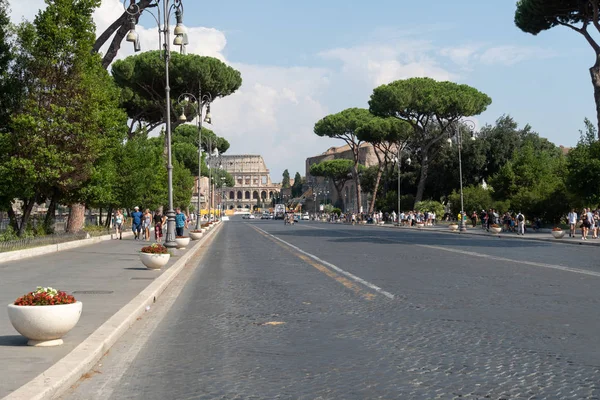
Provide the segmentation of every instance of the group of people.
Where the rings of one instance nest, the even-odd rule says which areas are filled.
[[[154,237],[156,242],[160,243],[163,238],[163,232],[167,222],[167,217],[162,213],[162,209],[157,209],[153,214],[149,209],[145,209],[143,213],[138,206],[134,206],[134,211],[130,215],[131,228],[133,232],[135,240],[142,240],[149,241],[151,237],[151,228],[154,227]],[[188,227],[189,217],[177,207],[175,216],[176,226],[176,236],[183,236],[184,232],[184,228]],[[123,227],[127,221],[120,208],[115,212],[114,223],[116,231],[116,239],[122,240]]]
[[[475,211],[472,212],[470,216],[472,227],[476,227],[478,223],[478,219],[480,220],[482,229],[489,231],[489,229],[492,225],[496,225],[502,228],[502,231],[507,232],[515,232],[519,235],[525,235],[525,224],[526,222],[525,215],[520,212],[517,213],[513,212],[507,212],[500,216],[497,209],[489,209],[488,211],[482,210],[479,214]],[[460,220],[460,213],[459,218]]]
[[[596,239],[599,237],[600,221],[600,210],[593,211],[589,208],[584,208],[579,216],[574,208],[568,213],[567,218],[570,229],[569,236],[575,238],[577,226],[581,229],[581,240],[587,240],[588,234],[592,233],[592,239]]]

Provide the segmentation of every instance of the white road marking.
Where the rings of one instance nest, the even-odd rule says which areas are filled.
[[[449,252],[498,261],[508,262],[545,268],[586,275],[600,277],[600,272],[551,264],[528,261],[522,260],[518,260],[502,257],[468,251],[432,245],[416,244],[401,240],[397,240],[390,238],[384,238],[376,236],[362,236],[356,235],[356,237],[360,237],[374,239],[396,243],[409,244],[415,246],[427,248]]]
[[[290,243],[279,238],[269,233],[258,227],[254,226],[254,227],[262,232],[266,235],[284,244],[305,255],[347,277],[365,286],[366,286],[391,299],[394,299],[394,295],[373,284],[342,269],[322,259],[295,246]]]
[[[519,260],[511,259],[503,257],[495,256],[473,252],[430,245],[417,245],[417,246],[434,249],[455,253],[494,260],[521,264],[553,269],[569,272],[593,276],[600,277],[600,272],[568,267],[564,266],[551,264]]]

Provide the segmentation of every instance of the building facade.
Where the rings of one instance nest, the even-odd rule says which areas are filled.
[[[310,166],[323,161],[338,159],[353,159],[352,151],[348,145],[338,147],[332,147],[320,154],[306,159],[305,163],[306,175],[306,182],[307,186],[313,188],[312,194],[312,198],[308,197],[306,207],[309,210],[318,209],[320,205],[326,203],[333,204],[340,207],[345,211],[352,212],[368,211],[369,193],[361,192],[362,204],[358,204],[354,182],[351,178],[345,184],[340,193],[338,193],[333,183],[321,177],[314,177],[310,175]],[[359,148],[359,163],[367,167],[379,164],[373,146],[368,143],[362,143]]]
[[[232,210],[252,210],[257,207],[270,208],[272,203],[273,198],[277,197],[281,187],[280,183],[272,183],[270,173],[261,155],[222,155],[220,158],[220,166],[232,176],[235,182],[235,187],[221,187],[216,189],[216,192],[221,192],[222,199],[225,209]]]

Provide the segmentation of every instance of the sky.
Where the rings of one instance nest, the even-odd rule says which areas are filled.
[[[595,122],[595,109],[589,69],[594,64],[594,52],[582,36],[564,27],[557,27],[534,36],[520,31],[514,24],[515,0],[482,1],[478,0],[430,0],[426,2],[387,0],[358,1],[354,0],[306,0],[299,2],[280,0],[233,0],[212,2],[192,0],[184,0],[184,20],[189,36],[188,53],[217,57],[242,73],[243,84],[237,92],[225,98],[217,99],[211,108],[213,132],[231,142],[228,154],[261,154],[275,182],[280,182],[283,170],[305,174],[305,159],[344,144],[341,140],[321,138],[313,133],[314,124],[324,116],[352,107],[367,107],[374,87],[397,80],[423,76],[470,85],[490,96],[493,102],[483,114],[469,118],[480,126],[493,123],[503,115],[511,115],[520,126],[528,124],[537,132],[557,145],[574,146],[577,142],[586,117]],[[102,0],[102,4],[94,15],[98,35],[124,11],[120,0]],[[44,4],[44,0],[9,0],[12,21],[32,20]],[[150,15],[143,15],[137,30],[141,38],[142,50],[158,50],[158,34],[156,22]],[[124,58],[134,53],[129,43],[124,42],[117,58]]]

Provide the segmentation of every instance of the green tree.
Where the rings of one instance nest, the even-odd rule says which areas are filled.
[[[413,139],[413,149],[419,152],[421,172],[415,200],[418,202],[422,200],[428,175],[429,165],[432,160],[435,145],[442,139],[456,132],[450,127],[463,117],[481,114],[491,102],[491,98],[468,85],[461,85],[450,82],[438,82],[430,78],[412,78],[405,80],[400,80],[375,88],[369,102],[370,110],[373,114],[383,117],[395,117],[408,123],[414,128]]]
[[[289,188],[290,186],[290,175],[288,169],[286,169],[283,171],[282,180],[282,188]]]
[[[480,185],[463,187],[463,194],[464,210],[466,215],[470,216],[474,210],[478,214],[483,210],[488,210],[493,207],[492,193],[490,189],[485,189]],[[454,190],[448,197],[451,212],[453,216],[457,216],[460,211],[461,204],[460,197],[460,192]]]
[[[598,177],[600,173],[600,142],[597,138],[597,130],[593,124],[587,119],[585,119],[586,131],[581,133],[580,139],[576,147],[570,150],[567,157],[567,177],[566,182],[570,193],[573,193],[575,206],[588,206],[595,207],[600,204],[600,182],[598,182]]]
[[[122,95],[122,104],[131,120],[130,129],[130,136],[136,126],[141,125],[150,131],[166,121],[165,90],[165,69],[161,51],[149,51],[120,60],[115,61],[112,67],[112,72],[116,82],[123,90]],[[186,93],[196,93],[200,86],[203,94],[210,95],[213,100],[233,94],[241,85],[242,81],[240,73],[217,59],[192,54],[186,55],[171,53],[170,75],[171,79],[170,85],[172,97],[171,109],[172,115],[178,115],[182,110],[177,101],[180,95]],[[196,107],[190,103],[184,110],[189,121],[196,117]],[[181,123],[177,118],[173,118],[171,122],[174,127]]]
[[[99,55],[91,53],[94,36],[94,27],[91,15],[100,2],[96,0],[47,0],[48,7],[37,15],[33,24],[23,23],[19,29],[18,48],[19,71],[23,71],[21,78],[26,90],[21,106],[11,119],[9,142],[7,148],[11,158],[4,166],[4,170],[13,175],[22,177],[20,198],[24,201],[24,213],[20,234],[24,230],[34,202],[42,201],[51,195],[54,201],[60,199],[72,207],[67,230],[74,231],[83,228],[86,195],[85,190],[92,178],[96,162],[102,159],[103,154],[114,148],[109,144],[123,140],[126,116],[118,107],[119,93],[108,73],[101,67]]]
[[[393,118],[373,118],[356,130],[357,138],[362,141],[367,142],[373,145],[374,152],[378,161],[376,176],[372,191],[372,198],[369,207],[369,213],[372,213],[374,209],[381,178],[389,157],[393,155],[394,150],[402,149],[413,131],[411,125],[404,121]],[[364,184],[364,175],[362,181]]]
[[[326,160],[319,163],[313,164],[310,166],[309,171],[312,176],[324,177],[331,180],[336,190],[338,199],[342,199],[342,190],[345,185],[351,178],[354,164],[352,160],[346,159],[336,159],[332,160]],[[364,166],[359,164],[359,173],[363,172]]]
[[[599,12],[599,0],[519,0],[516,5],[515,23],[518,28],[527,33],[535,35],[559,25],[567,27],[581,35],[588,43],[594,52],[595,56],[595,64],[589,69],[594,92],[594,98],[596,106],[597,120],[598,127],[600,128],[600,44],[593,36],[589,29],[593,27],[596,33],[600,33]]]
[[[303,185],[302,178],[299,172],[296,172],[294,179],[294,183],[292,186],[292,197],[299,197],[302,195],[303,191]]]
[[[359,150],[362,140],[357,137],[357,130],[371,120],[373,116],[368,110],[357,108],[350,108],[336,114],[328,115],[316,123],[314,129],[314,133],[322,137],[327,137],[341,139],[347,144],[352,152],[353,158],[353,162],[352,175],[355,185],[357,204],[362,204],[361,199],[361,188],[359,176]]]

